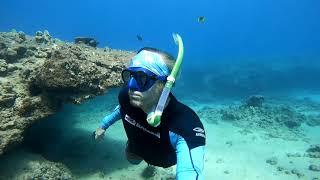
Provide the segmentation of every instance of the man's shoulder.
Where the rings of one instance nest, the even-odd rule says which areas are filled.
[[[186,133],[189,131],[193,131],[194,128],[199,127],[203,129],[203,126],[201,121],[199,117],[194,110],[187,105],[182,103],[178,101],[175,101],[173,108],[170,115],[169,129],[173,130],[174,131],[182,131]]]
[[[174,116],[174,119],[180,120],[181,119],[186,119],[196,121],[200,121],[199,117],[198,116],[194,110],[187,105],[181,102],[180,102],[175,98],[174,97],[173,102],[171,105],[171,111],[170,111],[172,116]]]
[[[200,119],[194,110],[193,110],[188,106],[182,103],[178,102],[175,106],[171,118],[170,116],[169,129],[170,131],[179,135],[185,139],[190,149],[201,145],[205,145],[205,131],[202,123]]]

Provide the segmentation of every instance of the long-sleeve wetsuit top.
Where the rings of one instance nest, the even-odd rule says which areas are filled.
[[[128,88],[123,88],[119,94],[119,101],[120,105],[116,107],[114,111],[103,119],[101,124],[101,128],[106,129],[115,122],[121,118],[130,144],[130,148],[136,154],[143,158],[148,163],[156,166],[167,167],[177,164],[176,177],[179,180],[190,179],[204,179],[203,174],[205,143],[205,132],[202,124],[199,118],[194,111],[187,106],[177,101],[175,97],[171,94],[169,103],[162,114],[161,123],[158,127],[153,127],[148,124],[146,120],[147,114],[140,109],[132,106],[129,101],[128,92]]]

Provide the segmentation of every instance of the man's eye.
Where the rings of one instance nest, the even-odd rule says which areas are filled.
[[[139,78],[141,79],[140,80],[142,84],[145,84],[146,83],[146,79],[148,79],[144,76],[143,76]]]

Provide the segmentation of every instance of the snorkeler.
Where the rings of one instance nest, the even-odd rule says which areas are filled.
[[[204,128],[198,116],[192,109],[178,101],[170,91],[179,70],[183,55],[183,45],[180,37],[178,58],[176,64],[173,57],[167,53],[153,48],[143,48],[132,58],[128,67],[122,71],[122,78],[126,85],[120,90],[118,98],[119,104],[110,115],[107,115],[102,121],[101,125],[95,132],[95,139],[99,139],[103,137],[107,128],[121,118],[128,139],[125,152],[127,160],[133,164],[138,164],[143,160],[149,164],[152,165],[166,168],[177,164],[176,177],[179,180],[204,179],[203,172],[204,164],[205,142],[205,133]]]

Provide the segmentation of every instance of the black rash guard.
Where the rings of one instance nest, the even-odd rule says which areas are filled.
[[[177,160],[175,151],[170,142],[169,131],[179,135],[185,139],[190,150],[196,147],[205,145],[205,134],[203,126],[199,118],[193,110],[187,106],[181,103],[170,93],[170,100],[162,115],[160,125],[157,127],[150,126],[146,121],[147,115],[142,109],[134,107],[130,104],[127,86],[120,91],[118,98],[119,98],[121,116],[124,127],[128,138],[130,149],[134,153],[141,157],[149,164],[162,167],[169,167],[176,164]]]

